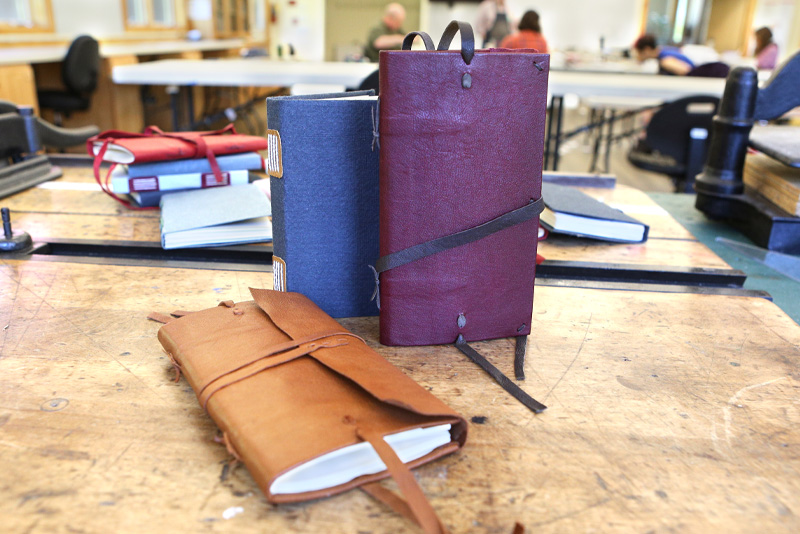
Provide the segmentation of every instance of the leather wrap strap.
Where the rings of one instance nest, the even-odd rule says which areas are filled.
[[[467,65],[471,64],[475,51],[475,42],[473,30],[469,23],[454,20],[450,22],[444,31],[438,45],[438,50],[448,50],[454,36],[460,31],[461,35],[461,55]]]
[[[403,515],[412,518],[417,522],[426,534],[447,534],[447,530],[442,524],[407,465],[398,457],[393,449],[377,431],[361,426],[357,426],[356,432],[359,438],[370,443],[375,451],[383,462],[405,498],[405,502],[396,495],[388,496],[391,492],[382,489],[375,490],[375,482],[368,488],[364,488],[369,494],[384,502]]]
[[[484,357],[470,346],[467,344],[462,335],[459,335],[455,342],[455,346],[463,353],[490,375],[499,384],[516,399],[535,413],[542,413],[547,407],[534,399],[514,383]]]
[[[380,273],[415,261],[440,252],[477,241],[497,232],[529,220],[539,215],[544,207],[544,201],[542,197],[538,200],[532,201],[523,207],[504,214],[481,225],[446,236],[438,238],[383,256],[377,260],[375,267],[376,272]]]
[[[313,356],[312,352],[322,348],[331,348],[344,345],[354,338],[364,342],[361,338],[348,332],[339,332],[315,336],[302,340],[292,340],[274,347],[269,353],[258,356],[208,381],[203,385],[199,387],[198,399],[205,410],[211,397],[216,393],[229,386],[253,376],[265,370],[288,362],[307,355]]]
[[[431,51],[435,50],[435,46],[433,41],[429,34],[425,32],[421,31],[414,31],[407,34],[404,39],[402,45],[402,50],[410,50],[414,40],[418,36],[421,38],[425,46],[426,50]]]

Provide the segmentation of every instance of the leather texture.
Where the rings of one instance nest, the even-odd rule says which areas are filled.
[[[380,57],[380,255],[386,256],[417,245],[476,227],[541,198],[541,184],[549,56],[530,50],[489,50],[476,50],[468,63],[460,50],[383,51]],[[460,333],[466,341],[526,335],[531,332],[531,322],[538,226],[538,216],[481,239],[386,271],[380,275],[381,342],[388,345],[452,344]]]
[[[406,465],[416,467],[459,449],[465,442],[468,427],[464,419],[366,345],[364,341],[342,327],[307,298],[298,293],[251,289],[254,301],[237,303],[229,302],[196,313],[174,312],[182,317],[171,320],[159,330],[158,338],[176,366],[186,377],[204,407],[223,432],[226,444],[244,463],[270,502],[295,502],[333,495],[390,476],[388,471],[362,477],[334,487],[297,494],[272,494],[269,487],[278,475],[326,453],[364,441],[370,442],[388,466],[421,524],[427,523],[426,532],[445,532],[430,520],[431,510],[418,488],[412,489],[414,478],[398,459],[384,449],[383,435],[416,428],[451,423],[451,442]],[[153,320],[169,320],[161,314],[152,314]]]

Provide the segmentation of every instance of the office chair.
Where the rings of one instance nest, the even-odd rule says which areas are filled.
[[[686,74],[687,76],[702,77],[707,77],[726,78],[730,71],[730,66],[722,62],[711,62],[696,66]]]
[[[379,94],[379,72],[380,71],[376,70],[364,79],[358,88],[358,90],[367,90],[371,89],[374,90],[376,95]]]
[[[62,114],[66,116],[75,111],[82,111],[88,109],[90,103],[89,96],[96,89],[100,59],[98,42],[90,36],[83,35],[74,39],[69,48],[62,65],[62,80],[67,89],[38,91],[39,108],[53,109],[54,113],[54,123],[58,126],[62,126]]]
[[[708,96],[693,96],[680,99],[665,105],[653,115],[646,129],[646,137],[628,153],[628,160],[634,165],[643,169],[668,175],[672,179],[676,192],[692,192],[694,177],[701,172],[707,152],[707,141],[715,112],[719,103],[719,98]]]

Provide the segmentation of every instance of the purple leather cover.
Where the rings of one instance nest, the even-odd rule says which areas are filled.
[[[380,256],[479,225],[540,198],[549,56],[533,50],[478,50],[468,66],[458,51],[387,51],[380,54]],[[527,335],[531,330],[538,217],[479,240],[384,272],[380,275],[380,341],[388,346],[454,343],[459,333],[468,341]],[[461,87],[464,73],[471,75],[471,88]]]

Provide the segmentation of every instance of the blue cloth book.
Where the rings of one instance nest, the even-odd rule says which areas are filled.
[[[378,229],[379,213],[378,190],[378,144],[373,133],[377,118],[377,98],[372,90],[371,91],[267,98],[268,138],[271,142],[267,158],[267,169],[271,176],[275,289],[303,293],[333,317],[377,315],[379,310],[374,300],[375,278],[370,267],[378,257]]]
[[[127,169],[129,178],[168,175],[198,173],[209,173],[213,172],[207,158],[188,159],[153,162],[129,165]],[[259,170],[263,168],[263,158],[256,152],[245,152],[236,154],[217,156],[216,159],[221,171],[250,170]]]

